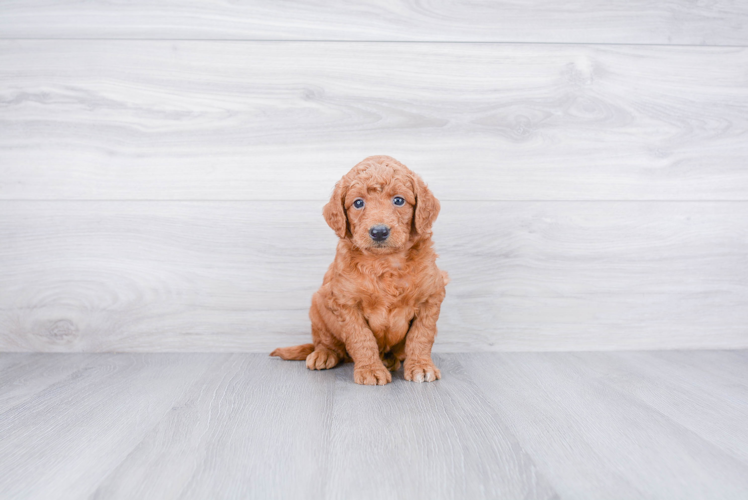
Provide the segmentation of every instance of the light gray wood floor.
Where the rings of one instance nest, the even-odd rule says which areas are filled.
[[[400,372],[386,387],[364,387],[353,384],[351,364],[326,372],[309,372],[301,362],[284,362],[259,354],[1,354],[0,362],[0,497],[5,498],[558,498],[747,498],[748,492],[748,351],[668,351],[664,352],[449,354],[435,356],[444,380],[431,384],[405,383]]]

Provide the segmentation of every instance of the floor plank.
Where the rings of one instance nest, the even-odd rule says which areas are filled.
[[[327,40],[476,41],[564,43],[635,43],[724,45],[748,43],[748,11],[744,3],[725,0],[704,2],[637,0],[562,2],[547,0],[478,3],[465,1],[435,2],[423,5],[413,0],[369,0],[352,3],[287,1],[281,2],[209,2],[183,1],[177,2],[137,0],[123,4],[100,1],[74,2],[64,0],[4,2],[0,19],[0,38],[173,38],[184,39]]]
[[[631,353],[608,353],[595,356],[575,356],[581,362],[575,363],[588,380],[600,380],[621,392],[642,401],[692,432],[699,435],[728,452],[742,462],[748,463],[748,448],[744,447],[748,440],[748,426],[744,425],[748,416],[748,400],[745,396],[748,391],[748,380],[746,376],[748,361],[745,357],[738,359],[723,351],[713,351],[710,356],[684,356],[682,352],[664,353],[664,357],[675,357],[672,363],[665,361],[659,352]],[[716,362],[729,371],[728,380],[715,378],[709,366]],[[689,363],[677,362],[684,358],[688,359]]]
[[[0,40],[0,100],[5,103],[0,114],[0,199],[291,200],[328,200],[334,182],[367,155],[390,154],[421,174],[442,200],[748,200],[748,172],[744,167],[748,151],[748,90],[744,69],[748,64],[747,48],[486,44],[245,42]]]
[[[430,385],[405,382],[400,371],[388,387],[355,386],[350,363],[327,372],[309,372],[301,362],[286,362],[256,354],[140,354],[30,355],[0,354],[0,366],[11,366],[0,389],[27,387],[31,399],[16,406],[0,398],[0,492],[1,498],[206,498],[379,498],[396,495],[412,498],[622,498],[744,498],[748,493],[748,457],[739,450],[748,448],[748,437],[738,413],[748,407],[748,389],[743,378],[745,351],[687,351],[662,353],[521,353],[441,354],[435,358],[444,378]],[[71,375],[39,391],[47,374],[45,368],[62,361],[70,367]],[[733,447],[726,446],[725,435],[734,431]],[[721,360],[725,368],[720,371],[713,364]]]
[[[335,253],[336,237],[321,217],[321,202],[0,202],[0,347],[4,351],[270,352],[274,347],[308,342],[311,334],[307,307]],[[434,230],[439,266],[452,276],[440,319],[436,348],[443,351],[594,350],[673,348],[748,348],[748,260],[748,204],[741,202],[444,202]]]
[[[335,410],[331,426],[339,431],[333,433],[329,446],[327,494],[333,498],[408,498],[421,499],[444,498],[556,498],[555,492],[505,424],[485,401],[480,386],[463,372],[457,359],[447,356],[439,356],[438,361],[441,371],[450,374],[437,384],[419,385],[406,382],[401,373],[395,374],[395,383],[380,389],[352,384],[353,368],[350,364],[337,371]],[[351,474],[350,470],[367,472],[363,474]]]
[[[119,464],[142,439],[144,434],[172,408],[174,400],[206,370],[206,356],[186,355],[88,354],[82,362],[71,358],[75,371],[65,378],[47,387],[20,405],[13,407],[0,407],[0,419],[3,431],[0,440],[0,495],[9,498],[60,498],[63,491],[66,498],[87,498],[106,475]]]
[[[320,498],[324,487],[322,474],[328,445],[335,378],[335,373],[312,373],[300,362],[278,367],[277,360],[264,355],[227,354],[189,389],[166,415],[104,480],[91,498],[162,498]]]
[[[605,353],[547,353],[479,354],[464,354],[463,364],[474,379],[481,380],[486,394],[539,467],[563,498],[644,498],[740,498],[748,492],[748,463],[725,452],[711,441],[691,431],[643,401],[618,390],[602,378],[586,376],[585,368]],[[663,370],[659,375],[668,379],[677,378],[677,374]],[[701,354],[693,351],[689,357],[696,359]],[[729,419],[719,419],[721,424],[730,425]],[[748,393],[742,392],[744,401]]]
[[[34,398],[42,391],[70,377],[81,368],[79,366],[91,358],[86,354],[72,354],[53,356],[43,353],[36,352],[32,353],[5,353],[0,356],[0,408],[11,408],[22,404]]]

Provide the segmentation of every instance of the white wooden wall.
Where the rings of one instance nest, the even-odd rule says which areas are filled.
[[[0,351],[266,351],[276,346],[309,341],[308,303],[334,253],[335,238],[320,213],[335,181],[366,155],[390,154],[421,174],[442,201],[442,214],[434,230],[441,266],[452,274],[435,350],[585,350],[748,347],[748,37],[748,2],[629,1],[405,2],[177,2],[146,0],[122,3],[54,1],[0,2]]]

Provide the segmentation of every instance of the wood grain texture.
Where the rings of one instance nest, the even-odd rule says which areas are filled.
[[[49,356],[45,353],[9,353],[0,357],[0,385],[3,389],[0,395],[0,408],[9,408],[20,405],[33,398],[41,391],[71,376],[76,370],[80,369],[81,364],[91,358],[85,354]]]
[[[731,45],[748,43],[748,7],[741,1],[721,0],[707,2],[630,0],[572,2],[547,0],[488,2],[422,2],[395,0],[370,0],[359,2],[306,2],[302,1],[258,2],[138,1],[115,3],[103,1],[79,2],[69,0],[6,2],[0,3],[0,36],[6,38],[98,38],[308,40],[459,41],[515,42]]]
[[[400,43],[360,43],[18,40],[0,42],[0,129],[0,199],[326,200],[335,181],[365,156],[389,153],[422,175],[442,200],[748,200],[748,140],[748,50],[744,48]]]
[[[7,351],[269,351],[276,346],[308,342],[309,337],[308,304],[334,254],[336,238],[321,218],[320,202],[0,202],[0,349]],[[436,347],[440,351],[508,350],[582,350],[710,348],[742,348],[748,346],[748,259],[748,204],[740,202],[445,202],[434,230],[440,268],[447,270],[452,278],[442,310]]]
[[[50,385],[37,383],[33,378],[26,383],[34,396],[18,406],[0,406],[0,420],[4,423],[0,441],[0,490],[4,498],[86,498],[93,493],[94,487],[116,467],[143,438],[145,433],[171,410],[174,403],[217,359],[198,355],[176,355],[162,354],[150,356],[121,355],[90,355],[82,360],[69,360],[75,369],[70,375]]]
[[[719,445],[685,427],[640,399],[616,387],[638,378],[644,379],[647,384],[679,384],[680,370],[671,366],[658,366],[656,358],[650,357],[651,370],[642,373],[635,368],[623,369],[609,368],[606,362],[609,358],[626,360],[632,353],[517,353],[507,354],[482,353],[463,355],[460,359],[467,372],[476,380],[480,380],[482,390],[499,415],[508,425],[562,498],[706,498],[742,498],[748,490],[748,475],[745,461],[725,452]],[[731,427],[732,419],[719,416],[722,409],[732,412],[735,408],[697,392],[695,400],[678,408],[701,432],[715,426]],[[703,371],[709,369],[707,360],[700,360],[701,353],[692,353],[687,357],[698,366],[692,377],[697,380]],[[693,408],[708,403],[717,403],[715,418],[706,418]],[[739,380],[737,373],[729,382],[704,379],[716,392]],[[739,397],[744,404],[748,399],[748,392],[744,386]],[[597,368],[597,376],[588,376]],[[737,444],[743,435],[735,435]],[[708,478],[721,478],[715,482]]]
[[[333,433],[329,446],[328,467],[330,474],[327,492],[332,498],[549,498],[558,498],[554,490],[492,407],[486,404],[479,383],[466,375],[453,356],[437,357],[440,368],[451,375],[436,384],[424,385],[405,382],[400,371],[393,376],[395,383],[386,386],[380,391],[369,391],[352,383],[353,365],[347,364],[336,370],[337,378],[332,428],[346,431]],[[366,470],[366,475],[350,474],[351,470]]]
[[[748,449],[744,445],[748,440],[748,429],[744,424],[748,416],[748,351],[713,351],[702,353],[695,358],[682,351],[641,353],[607,353],[596,356],[583,356],[583,362],[577,364],[583,376],[589,380],[602,381],[627,395],[645,403],[692,432],[706,439],[744,463],[748,463]],[[664,372],[672,376],[663,376]]]
[[[728,453],[719,437],[734,431],[733,451],[748,448],[743,421],[736,420],[734,411],[748,404],[748,387],[745,383],[745,352],[694,351],[666,353],[490,353],[437,355],[435,360],[444,378],[430,385],[406,382],[399,371],[385,387],[355,386],[350,363],[326,372],[310,372],[301,362],[286,362],[256,354],[0,354],[0,365],[12,365],[19,378],[0,385],[0,468],[1,497],[33,499],[76,498],[242,498],[377,499],[395,496],[415,499],[490,498],[562,499],[743,498],[748,494],[748,463],[744,454]],[[64,365],[73,374],[47,387],[44,372]],[[4,392],[26,386],[26,404],[5,405]],[[666,401],[658,401],[652,390],[666,395]],[[676,403],[678,412],[660,411]]]
[[[230,354],[218,357],[209,371],[184,394],[158,424],[148,429],[141,442],[128,455],[99,485],[91,498],[112,499],[157,498],[321,498],[326,484],[324,475],[330,440],[335,381],[334,373],[311,373],[301,362],[278,367],[277,361],[263,355]]]

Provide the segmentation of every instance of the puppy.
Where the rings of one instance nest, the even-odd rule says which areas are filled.
[[[436,267],[437,256],[432,248],[431,229],[440,209],[440,204],[420,177],[390,156],[371,156],[359,163],[337,183],[330,201],[323,207],[323,217],[339,238],[335,259],[325,274],[322,286],[313,296],[310,314],[313,343],[276,349],[270,354],[288,360],[305,360],[308,368],[314,370],[330,369],[342,362],[354,360],[354,382],[367,385],[383,385],[391,381],[390,371],[396,371],[404,360],[404,378],[412,382],[434,381],[442,377],[431,359],[431,350],[437,331],[436,325],[448,280],[447,274]]]

